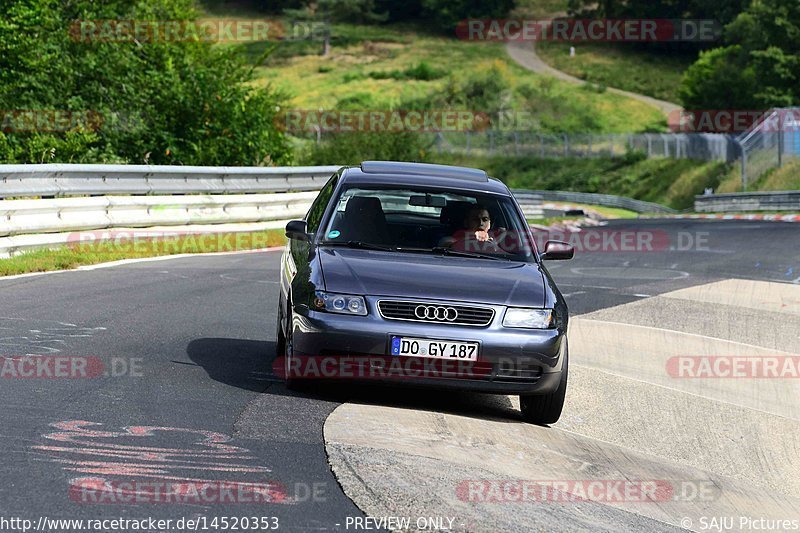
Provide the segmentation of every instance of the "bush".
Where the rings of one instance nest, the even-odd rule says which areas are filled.
[[[352,81],[357,81],[366,79],[367,75],[359,71],[353,72],[346,72],[342,77],[343,83],[348,83]]]
[[[442,69],[436,69],[426,62],[423,61],[403,70],[381,71],[373,71],[368,74],[369,77],[375,79],[392,79],[401,80],[410,79],[424,81],[430,81],[444,77],[448,72]]]
[[[753,97],[758,81],[752,68],[747,66],[747,56],[739,45],[715,49],[701,53],[697,62],[690,66],[684,75],[679,92],[682,102],[687,109],[749,109],[753,107]]]
[[[408,79],[412,79],[424,81],[429,81],[441,78],[447,74],[445,70],[432,67],[429,63],[422,61],[408,68],[403,72]]]
[[[504,66],[497,64],[493,64],[487,68],[483,68],[464,76],[451,76],[440,90],[425,98],[415,101],[408,102],[405,108],[410,109],[429,109],[433,108],[446,109],[468,109],[486,113],[493,116],[509,107],[514,94]]]
[[[364,160],[418,161],[424,158],[432,145],[432,141],[420,134],[409,132],[382,132],[378,133],[364,132],[344,133],[326,135],[320,144],[316,144],[306,150],[300,157],[301,164],[312,165],[334,165],[357,164]]]
[[[86,42],[71,34],[73,21],[124,20],[194,20],[197,15],[190,0],[141,0],[134,2],[97,3],[87,0],[60,2],[53,0],[28,0],[12,3],[0,0],[5,6],[0,24],[0,109],[93,111],[102,119],[98,128],[75,128],[70,133],[9,132],[0,146],[0,160],[8,162],[117,162],[165,164],[240,165],[281,164],[291,162],[291,152],[283,134],[274,127],[274,115],[283,98],[268,88],[255,91],[246,85],[251,71],[234,52],[201,41],[167,42],[157,40],[141,42],[103,41],[99,32]]]
[[[727,46],[704,53],[687,72],[682,83],[681,94],[683,104],[687,107],[719,109],[731,108],[754,109],[795,105],[800,103],[800,44],[797,37],[800,32],[800,4],[795,0],[761,0],[752,4],[726,27],[725,38]]]
[[[470,18],[501,18],[508,15],[514,5],[514,0],[421,0],[424,18],[431,20],[441,29],[449,32],[456,28],[459,21]]]

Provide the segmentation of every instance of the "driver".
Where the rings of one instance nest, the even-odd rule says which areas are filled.
[[[480,203],[470,207],[466,213],[463,222],[464,229],[459,230],[452,236],[451,243],[451,248],[462,251],[471,251],[483,253],[505,253],[498,245],[496,241],[501,234],[505,232],[505,228],[499,228],[495,231],[491,231],[491,216],[488,209]]]
[[[480,204],[476,204],[467,211],[464,221],[466,232],[469,237],[473,237],[480,242],[489,242],[495,240],[489,233],[491,226],[491,218],[488,210]]]

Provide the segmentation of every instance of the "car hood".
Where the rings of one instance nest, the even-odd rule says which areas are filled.
[[[544,277],[537,264],[424,254],[388,252],[337,248],[318,248],[326,291],[377,296],[438,299],[513,306],[540,307],[544,305],[545,299]]]

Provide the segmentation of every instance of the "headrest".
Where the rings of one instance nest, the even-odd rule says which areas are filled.
[[[468,209],[475,204],[467,201],[449,201],[447,205],[442,210],[440,214],[440,223],[444,225],[462,225]]]
[[[374,213],[383,212],[382,206],[379,198],[375,197],[355,196],[348,200],[345,212],[349,213],[361,211],[362,212],[372,212]]]

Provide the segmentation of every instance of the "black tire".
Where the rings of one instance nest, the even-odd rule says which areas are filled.
[[[564,360],[562,365],[561,376],[559,386],[554,392],[542,395],[528,396],[520,396],[520,404],[522,416],[525,421],[532,424],[541,425],[552,424],[558,421],[562,412],[566,395],[568,376],[568,364],[569,350],[567,345],[564,352]]]
[[[277,325],[276,332],[276,342],[275,357],[277,358],[286,356],[286,339],[282,326],[281,322],[282,314],[281,309],[278,309]]]
[[[278,337],[276,353],[276,357],[283,356],[284,362],[284,373],[285,385],[288,390],[297,391],[303,390],[306,383],[302,378],[291,377],[291,360],[293,353],[292,326],[291,325],[291,311],[287,309],[287,317],[286,321],[288,326],[287,334],[284,334],[281,327],[280,318],[278,324]]]

